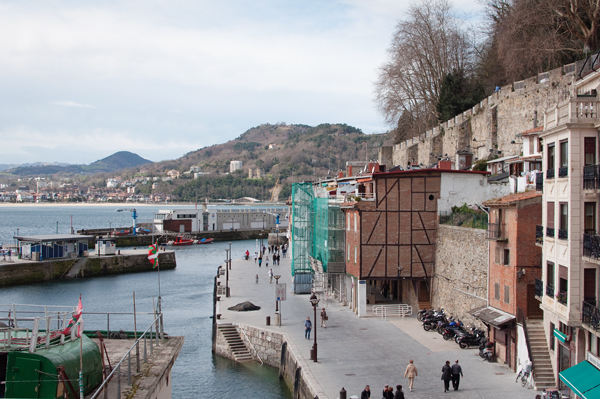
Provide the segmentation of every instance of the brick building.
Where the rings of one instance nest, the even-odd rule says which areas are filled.
[[[483,205],[490,208],[490,217],[488,226],[489,260],[488,309],[504,315],[500,320],[492,319],[485,320],[489,327],[489,338],[496,344],[495,351],[498,361],[505,363],[513,370],[517,369],[518,345],[526,345],[525,342],[518,343],[517,324],[517,316],[521,319],[541,319],[543,314],[535,297],[535,280],[541,277],[541,248],[535,245],[536,239],[536,225],[541,224],[542,210],[542,193],[535,191],[528,191],[484,202]]]

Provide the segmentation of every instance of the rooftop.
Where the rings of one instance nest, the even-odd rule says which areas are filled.
[[[531,191],[527,191],[519,193],[512,194],[504,197],[492,199],[484,202],[483,205],[486,206],[505,206],[514,204],[520,201],[526,200],[538,197],[542,197],[542,192],[533,190]]]

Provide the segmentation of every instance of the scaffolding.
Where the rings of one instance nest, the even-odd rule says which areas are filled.
[[[299,272],[312,274],[309,257],[312,253],[313,241],[312,237],[313,233],[313,201],[314,197],[312,183],[294,183],[292,187],[292,222],[291,226],[292,240],[292,261],[291,270],[292,276]]]

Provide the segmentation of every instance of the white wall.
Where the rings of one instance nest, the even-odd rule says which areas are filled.
[[[480,204],[485,201],[490,199],[503,197],[510,194],[510,189],[507,183],[493,183],[489,184],[487,181],[487,175],[476,173],[452,173],[448,172],[441,174],[440,197],[438,200],[438,212],[450,212],[453,206],[460,206],[464,204]]]

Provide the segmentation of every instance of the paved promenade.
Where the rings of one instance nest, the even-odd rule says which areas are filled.
[[[230,275],[231,298],[222,297],[219,311],[222,315],[222,322],[246,324],[282,333],[290,345],[295,346],[304,359],[303,369],[308,366],[316,384],[320,399],[336,399],[342,386],[347,390],[347,397],[359,395],[366,384],[370,385],[373,399],[379,399],[384,385],[403,385],[406,398],[425,398],[454,397],[463,399],[478,398],[533,398],[537,392],[515,383],[516,374],[496,363],[482,362],[477,349],[460,349],[453,341],[444,341],[437,332],[425,332],[414,316],[403,319],[390,318],[386,321],[376,317],[358,318],[352,311],[335,300],[320,301],[319,308],[326,307],[329,318],[326,329],[319,327],[319,321],[314,322],[312,307],[309,302],[309,295],[291,295],[290,258],[281,259],[281,266],[258,267],[253,260],[233,260]],[[458,358],[464,373],[458,392],[444,393],[441,378],[441,369],[447,359],[453,363]],[[275,324],[275,280],[269,285],[268,268],[282,276],[279,283],[287,283],[287,300],[282,303],[282,326],[266,326],[266,316],[271,316],[271,323]],[[313,336],[310,341],[305,339],[303,323],[308,315],[313,321],[313,334],[317,329],[318,363],[310,361],[310,350],[313,344]],[[418,373],[413,392],[408,392],[408,380],[403,378],[405,368],[410,358],[414,360]],[[245,300],[262,307],[260,311],[250,312],[233,312],[226,309]],[[255,274],[259,274],[259,284],[255,283]],[[225,286],[225,275],[220,280]]]

